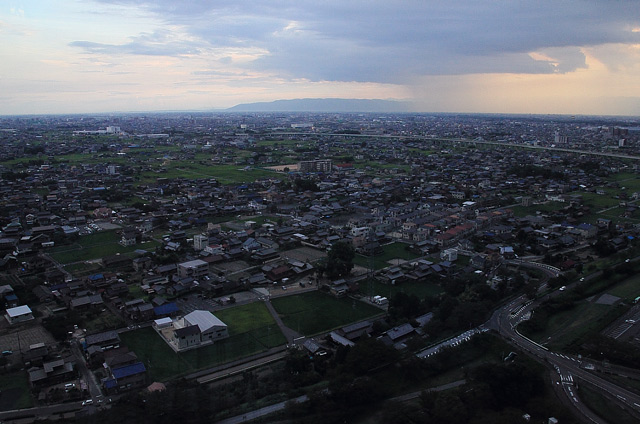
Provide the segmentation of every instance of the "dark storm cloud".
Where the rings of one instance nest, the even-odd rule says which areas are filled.
[[[119,46],[94,44],[89,41],[71,43],[91,51],[116,51],[134,54],[183,54],[201,51],[203,45],[214,48],[245,47],[263,49],[269,53],[246,65],[256,70],[266,70],[293,78],[308,78],[314,80],[393,82],[400,83],[415,76],[480,73],[542,73],[569,72],[586,66],[581,48],[613,43],[640,43],[640,33],[630,31],[640,26],[640,8],[637,1],[521,1],[453,1],[427,0],[391,2],[385,1],[207,1],[176,2],[172,0],[142,2],[137,0],[103,1],[142,7],[166,25],[179,27],[198,41],[193,46],[186,42],[162,44],[143,35],[127,44]],[[530,54],[536,51],[554,60],[535,60]]]

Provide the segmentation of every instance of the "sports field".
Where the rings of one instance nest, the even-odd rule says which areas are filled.
[[[381,309],[348,297],[336,298],[328,294],[318,291],[314,291],[296,295],[274,298],[271,302],[286,326],[300,333],[308,336],[325,332],[365,319],[380,315],[384,312]]]

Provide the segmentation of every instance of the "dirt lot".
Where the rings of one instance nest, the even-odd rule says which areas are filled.
[[[309,247],[302,247],[290,250],[289,250],[282,253],[282,257],[286,258],[293,259],[304,262],[314,262],[327,256],[326,252],[316,249]]]
[[[28,350],[30,345],[36,344],[42,342],[48,345],[56,343],[53,337],[41,326],[35,323],[26,323],[16,327],[10,327],[3,318],[3,322],[1,330],[3,334],[0,338],[0,349],[13,351],[14,355],[7,356],[11,362],[11,357],[20,358],[17,354],[20,350],[24,351]]]

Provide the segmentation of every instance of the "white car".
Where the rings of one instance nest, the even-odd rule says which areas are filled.
[[[88,399],[82,402],[82,406],[85,406],[93,404],[93,399]]]

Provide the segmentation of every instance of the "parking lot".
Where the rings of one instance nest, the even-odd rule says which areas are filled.
[[[613,324],[603,331],[604,335],[615,339],[619,339],[623,341],[629,341],[633,342],[640,337],[640,305],[636,305],[629,311],[613,323]]]

